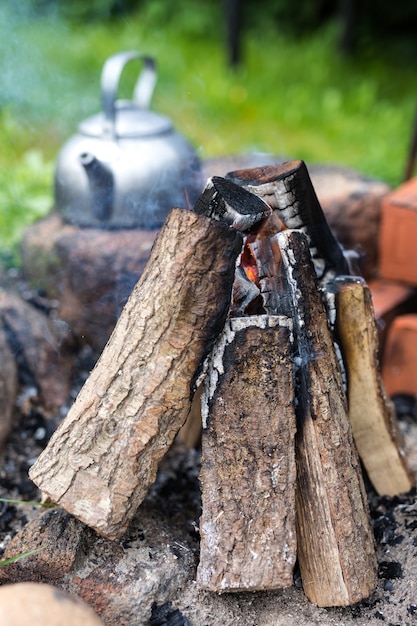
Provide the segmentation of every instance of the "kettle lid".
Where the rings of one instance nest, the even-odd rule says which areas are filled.
[[[171,131],[173,126],[171,120],[167,117],[150,110],[141,109],[129,101],[117,101],[115,104],[115,113],[113,123],[111,129],[111,133],[109,133],[106,117],[104,113],[100,113],[88,118],[81,123],[78,128],[79,132],[84,135],[97,138],[125,138],[144,137],[161,134]]]

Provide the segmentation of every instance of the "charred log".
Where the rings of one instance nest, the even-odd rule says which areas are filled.
[[[242,187],[222,177],[214,176],[208,180],[205,188],[194,208],[195,213],[208,216],[226,223],[242,232],[248,232],[262,220],[268,217],[271,213],[270,207],[261,199],[255,195],[247,191]]]
[[[226,178],[260,197],[275,210],[287,228],[300,230],[306,235],[315,269],[319,281],[325,283],[337,274],[349,274],[348,264],[340,246],[330,229],[322,209],[318,200],[304,161],[292,161],[276,165],[227,173]]]

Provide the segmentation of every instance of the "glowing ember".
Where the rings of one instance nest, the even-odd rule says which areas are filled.
[[[245,244],[241,257],[241,264],[245,271],[247,276],[252,282],[256,283],[259,279],[259,275],[255,257],[249,245]]]

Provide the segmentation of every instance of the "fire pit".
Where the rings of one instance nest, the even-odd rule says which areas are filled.
[[[141,523],[151,529],[152,501],[162,482],[152,487],[159,464],[191,408],[190,392],[200,379],[203,356],[211,353],[211,364],[206,372],[202,480],[203,508],[198,587],[222,592],[277,589],[292,586],[295,560],[295,533],[304,591],[313,602],[323,606],[350,605],[370,596],[377,585],[376,559],[364,488],[344,402],[343,377],[338,377],[340,355],[334,350],[331,332],[335,327],[332,310],[344,311],[338,290],[328,288],[337,275],[346,275],[339,292],[367,302],[365,283],[346,279],[347,262],[316,206],[314,219],[290,210],[285,193],[307,194],[309,211],[315,202],[301,163],[257,171],[234,172],[225,179],[213,177],[194,212],[174,210],[157,240],[140,284],[132,293],[109,343],[69,414],[32,471],[33,478],[75,516],[115,542],[91,537],[94,551],[105,545],[113,557],[107,564],[109,574],[118,560],[116,547],[138,541]],[[55,577],[79,593],[113,624],[107,608],[94,600],[94,590],[104,584],[91,569],[76,575],[75,557]],[[396,494],[410,489],[398,447],[390,430],[388,452],[398,459]],[[228,297],[242,240],[239,230],[245,234],[246,246],[236,278],[231,322],[225,323]],[[88,541],[83,523],[74,521],[74,555]],[[181,537],[176,556],[193,569],[186,556],[190,538]],[[348,366],[348,381],[353,379],[355,356],[346,357],[349,336],[341,339]],[[259,418],[245,427],[247,410],[258,402]],[[279,253],[286,271],[271,271],[270,261]],[[285,192],[270,196],[273,181],[284,180]],[[54,520],[74,519],[64,512],[48,514],[52,529]],[[271,570],[261,564],[264,552],[272,551]],[[6,576],[22,576],[22,566],[15,564]],[[29,545],[36,534],[36,527],[20,540]],[[136,421],[143,401],[147,407],[142,424]],[[365,453],[363,460],[371,478],[374,466]],[[325,550],[320,551],[312,531],[322,538]],[[310,227],[321,223],[321,240]],[[337,415],[338,426],[335,432],[328,419]],[[262,486],[261,476],[270,474],[269,487]],[[245,201],[235,199],[236,188],[241,189]],[[134,581],[127,576],[122,581],[128,588]],[[277,507],[277,490],[285,494]],[[271,530],[275,538],[261,544]],[[260,387],[264,404],[255,396]],[[251,521],[246,531],[241,518]],[[270,195],[268,205],[258,198]],[[329,510],[320,509],[322,502],[329,503]],[[52,534],[44,543],[54,546]],[[319,293],[326,293],[324,309]],[[259,476],[249,468],[261,467]],[[158,480],[163,481],[163,460]],[[265,374],[272,369],[277,379]],[[249,565],[243,572],[238,562]],[[140,319],[148,320],[142,331]],[[106,474],[107,488],[100,482]],[[385,417],[378,427],[386,428]],[[156,606],[150,611],[156,620]],[[234,604],[226,599],[223,607]]]
[[[348,261],[328,226],[303,162],[230,173],[227,178],[212,177],[192,212],[174,208],[157,238],[144,273],[132,293],[106,347],[68,415],[31,471],[32,480],[54,501],[101,534],[112,539],[121,538],[156,477],[158,466],[190,412],[192,398],[201,375],[205,378],[206,432],[203,438],[201,554],[197,580],[200,587],[216,591],[276,589],[290,585],[297,549],[306,596],[321,606],[348,605],[367,598],[376,587],[376,560],[364,487],[353,435],[370,478],[380,493],[392,495],[409,491],[413,485],[390,414],[391,409],[378,380],[372,340],[372,313],[364,284],[358,278],[350,280]],[[364,410],[363,400],[356,400],[358,340],[364,341],[362,371],[369,372],[368,403],[375,406],[368,415],[355,416]],[[244,246],[252,253],[256,278],[251,281],[242,256],[239,273],[234,269]],[[254,418],[254,400],[259,383],[265,399],[259,418]],[[360,330],[350,329],[349,310],[362,296],[364,304],[352,314]],[[342,385],[345,368],[348,382],[349,410]],[[260,557],[245,574],[241,566],[250,562],[250,554]],[[227,312],[233,314],[236,301],[238,317],[225,326]],[[208,373],[204,373],[204,358],[208,357]],[[228,458],[234,441],[237,450]],[[289,564],[281,571],[279,562]],[[237,345],[227,352],[228,343]],[[261,475],[267,481],[260,487]]]

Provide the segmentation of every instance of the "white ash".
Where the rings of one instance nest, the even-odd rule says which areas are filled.
[[[214,396],[218,383],[219,377],[224,374],[224,355],[226,347],[234,341],[236,333],[251,326],[263,329],[272,328],[279,326],[288,328],[290,332],[290,341],[294,341],[293,334],[293,323],[291,319],[285,316],[261,315],[254,316],[231,318],[227,320],[223,331],[219,335],[213,347],[211,352],[204,365],[203,371],[197,383],[203,385],[201,404],[202,423],[203,429],[207,428],[208,419],[212,400]]]

